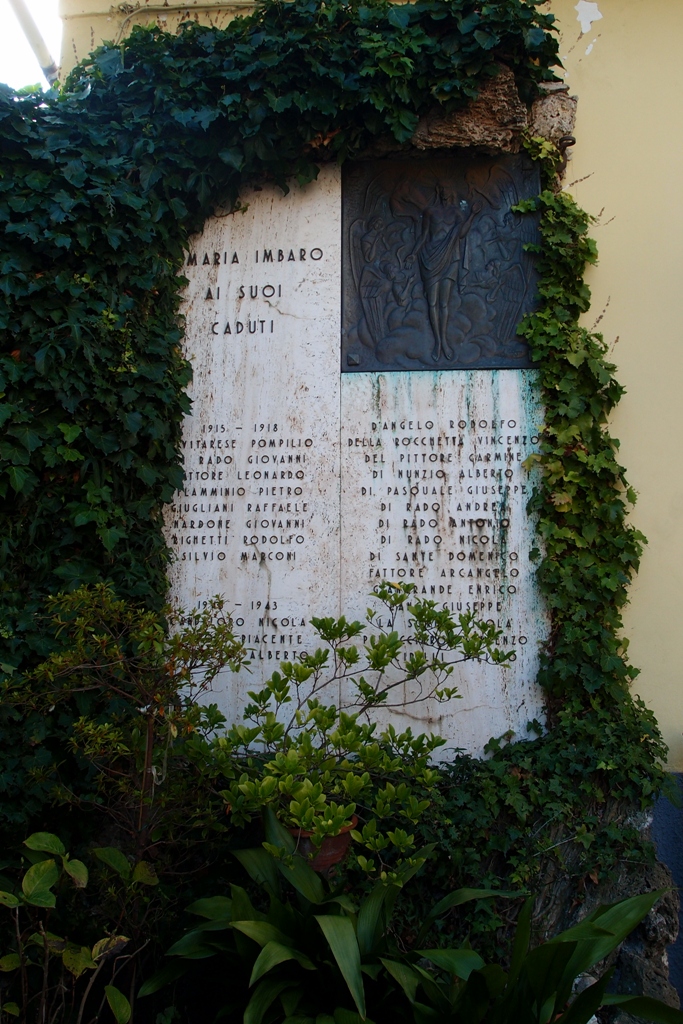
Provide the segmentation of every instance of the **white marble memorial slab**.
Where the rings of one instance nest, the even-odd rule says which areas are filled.
[[[426,703],[392,715],[398,724],[436,732],[477,755],[489,738],[511,731],[524,738],[528,719],[541,716],[541,697],[535,682],[539,644],[548,629],[528,558],[535,539],[525,511],[531,485],[523,462],[535,446],[541,416],[531,393],[534,370],[470,370],[340,374],[341,250],[341,176],[337,167],[324,167],[317,182],[284,195],[270,186],[245,197],[246,211],[211,219],[193,240],[186,269],[186,353],[193,365],[192,412],[184,427],[185,485],[167,511],[167,538],[177,558],[170,571],[171,600],[189,612],[221,593],[251,654],[251,673],[219,676],[212,695],[231,720],[239,717],[248,690],[258,686],[280,663],[314,647],[311,615],[363,616],[371,589],[381,578],[415,583],[418,595],[442,602],[456,613],[468,609],[500,626],[517,659],[508,669],[466,663],[455,679],[463,698],[446,706]]]
[[[444,704],[431,701],[407,706],[399,720],[415,729],[436,733],[472,752],[481,753],[489,738],[510,731],[524,738],[528,720],[541,716],[537,684],[538,649],[548,627],[529,561],[533,538],[525,508],[531,492],[529,474],[522,464],[538,442],[539,411],[533,396],[533,369],[344,374],[342,381],[342,549],[351,555],[341,560],[342,604],[347,613],[358,617],[367,605],[367,592],[381,580],[415,584],[417,597],[444,605],[456,616],[467,611],[503,630],[500,644],[515,651],[515,662],[506,668],[472,661],[457,667],[453,678],[462,698]],[[405,692],[407,700],[418,691]]]

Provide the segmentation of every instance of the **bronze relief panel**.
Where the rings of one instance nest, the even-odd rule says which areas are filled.
[[[525,244],[539,241],[538,218],[511,210],[521,200],[539,194],[539,172],[531,160],[522,154],[497,157],[456,157],[422,160],[375,160],[344,165],[342,189],[343,270],[342,285],[342,372],[399,370],[531,367],[527,345],[515,333],[523,315],[534,308],[537,278],[532,255],[525,251]]]

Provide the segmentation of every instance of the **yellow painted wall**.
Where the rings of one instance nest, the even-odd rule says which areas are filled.
[[[594,298],[589,327],[601,316],[600,329],[614,346],[613,357],[628,392],[614,418],[613,431],[622,441],[621,458],[640,497],[632,520],[650,539],[626,617],[626,635],[631,638],[630,657],[643,670],[634,688],[656,713],[670,749],[670,767],[683,771],[683,653],[679,650],[683,631],[679,602],[683,589],[683,430],[678,418],[683,410],[683,196],[679,185],[683,159],[683,90],[680,85],[679,53],[683,32],[682,0],[598,0],[597,4],[578,1],[581,11],[603,15],[582,35],[576,0],[552,0],[545,6],[556,14],[561,28],[562,53],[571,91],[579,96],[575,151],[568,169],[567,186],[583,207],[600,217],[593,231],[600,249],[600,264],[588,275]],[[110,7],[105,0],[61,0],[65,21],[63,67],[67,69],[103,40],[118,40],[134,24],[153,20],[172,31],[188,15],[220,26],[247,4],[193,4],[185,8],[156,5]]]
[[[594,229],[601,260],[588,276],[594,303],[585,324],[591,326],[604,311],[599,328],[614,346],[613,359],[627,391],[613,420],[613,432],[621,441],[621,458],[639,498],[631,520],[649,539],[625,618],[625,635],[631,638],[630,658],[642,671],[633,688],[655,712],[670,749],[670,767],[683,771],[683,624],[681,598],[683,591],[683,432],[679,419],[683,410],[683,197],[680,184],[683,161],[683,91],[680,86],[680,46],[683,39],[683,4],[678,0],[598,0],[597,8],[602,15],[583,36],[574,0],[552,0],[546,7],[554,12],[561,26],[561,50],[571,93],[579,96],[575,152],[567,170],[567,188],[584,208],[600,218]]]

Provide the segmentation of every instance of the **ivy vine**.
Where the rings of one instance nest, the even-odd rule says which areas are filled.
[[[0,664],[13,673],[47,652],[41,618],[48,595],[86,583],[110,581],[119,595],[158,609],[164,602],[169,554],[162,532],[162,508],[183,481],[179,442],[191,369],[182,356],[179,305],[184,247],[217,204],[234,208],[246,182],[265,177],[283,187],[314,180],[321,160],[348,160],[381,136],[408,143],[421,116],[438,104],[447,112],[466,105],[503,62],[513,70],[521,97],[529,102],[559,62],[552,18],[536,0],[424,0],[395,6],[382,0],[265,0],[253,14],[233,20],[224,31],[188,22],[176,36],[138,27],[120,46],[104,46],[74,70],[61,91],[25,96],[0,86],[0,497]],[[627,693],[634,674],[620,636],[621,614],[643,539],[625,520],[631,495],[605,423],[621,394],[601,337],[578,325],[590,301],[582,273],[597,256],[587,234],[589,219],[566,194],[549,187],[523,207],[541,211],[540,305],[521,327],[537,362],[546,419],[540,450],[541,483],[529,503],[539,527],[538,578],[552,617],[552,634],[540,669],[554,728],[528,743],[495,744],[490,761],[478,762],[454,800],[461,803],[460,838],[481,856],[496,849],[526,878],[538,852],[525,837],[529,818],[550,814],[570,827],[582,803],[591,802],[598,831],[601,808],[609,798],[648,802],[661,785],[663,746],[652,716]],[[34,730],[0,768],[5,817],[31,815],[23,802],[26,780],[50,776],[46,734]],[[552,182],[558,154],[551,145],[531,139],[529,148]],[[613,853],[626,840],[611,832],[605,843]],[[579,780],[572,795],[565,790],[572,770]]]
[[[190,370],[181,357],[178,306],[183,248],[191,231],[199,228],[216,203],[237,204],[243,182],[266,175],[285,188],[292,177],[306,183],[317,175],[316,157],[341,160],[358,152],[381,133],[408,141],[421,114],[438,102],[448,109],[466,104],[502,59],[514,69],[521,91],[528,96],[557,61],[551,17],[524,0],[481,5],[470,0],[432,0],[396,7],[381,0],[362,3],[269,0],[252,15],[234,20],[223,32],[188,22],[177,36],[138,27],[120,47],[104,47],[74,70],[60,94],[19,96],[6,89],[0,93],[0,246],[0,306],[2,406],[0,572],[7,665],[17,666],[30,649],[39,654],[44,641],[36,618],[47,594],[83,583],[111,579],[119,593],[159,606],[163,602],[168,552],[161,531],[161,508],[183,480],[178,445]]]

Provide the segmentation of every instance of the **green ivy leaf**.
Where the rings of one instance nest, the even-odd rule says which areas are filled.
[[[50,890],[59,878],[59,870],[54,860],[50,858],[36,863],[27,871],[22,880],[22,890],[27,901],[33,905],[44,907],[55,907],[55,896]]]
[[[62,954],[62,960],[67,970],[77,978],[87,970],[91,970],[96,969],[97,965],[91,956],[90,950],[86,947],[81,947],[69,946]]]
[[[10,465],[7,470],[11,486],[16,493],[27,492],[33,488],[37,482],[35,476],[31,470],[21,465]]]
[[[125,996],[113,985],[106,985],[105,990],[107,1001],[118,1024],[128,1024],[131,1014],[131,1007],[129,1002]]]
[[[66,442],[70,445],[82,432],[82,428],[76,424],[59,423],[58,428],[62,433]]]
[[[110,847],[94,848],[92,852],[98,859],[119,874],[122,878],[126,879],[130,877],[131,871],[131,867],[126,857],[120,850]]]
[[[88,880],[88,871],[86,866],[79,860],[65,860],[63,863],[64,870],[68,873],[73,880],[77,888],[86,888]]]
[[[154,867],[150,863],[143,861],[139,861],[135,866],[132,877],[134,882],[138,882],[145,885],[154,886],[158,885],[159,881]]]
[[[59,838],[53,834],[45,832],[37,832],[29,836],[24,842],[27,847],[32,850],[41,852],[50,853],[61,856],[66,855],[66,850],[63,844]]]

